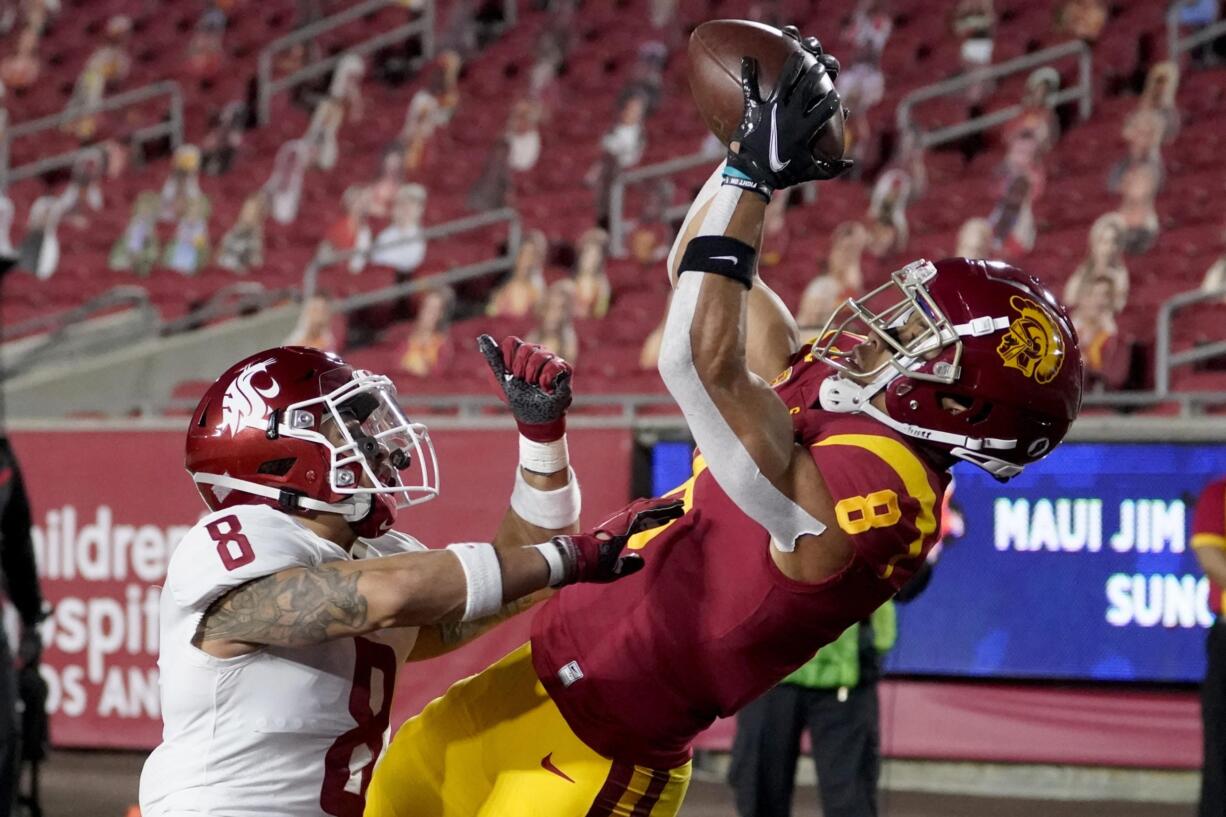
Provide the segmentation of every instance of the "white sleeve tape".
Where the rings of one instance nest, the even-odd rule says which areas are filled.
[[[551,474],[566,469],[569,465],[569,456],[567,440],[565,433],[560,439],[550,442],[544,443],[531,440],[521,435],[519,439],[519,465],[533,472],[544,474]]]
[[[465,573],[467,588],[467,595],[463,621],[470,621],[491,615],[499,610],[503,603],[502,579],[500,562],[493,546],[488,543],[456,543],[448,545],[447,549],[456,555]]]
[[[709,471],[720,487],[742,512],[767,530],[777,540],[780,551],[792,551],[799,536],[807,534],[820,535],[826,527],[796,502],[778,490],[760,471],[751,454],[721,414],[694,367],[690,335],[702,285],[707,275],[683,275],[674,291],[668,314],[659,360],[659,368],[663,381],[682,411],[697,446],[705,458]]]
[[[532,525],[550,530],[566,529],[578,521],[581,510],[581,492],[573,469],[568,468],[569,482],[563,487],[548,491],[536,488],[528,484],[521,469],[517,467],[515,484],[511,498],[511,507],[520,518]]]
[[[720,187],[713,198],[706,215],[697,233],[698,236],[723,236],[729,224],[743,192],[742,188],[729,185]]]
[[[566,566],[561,553],[557,544],[551,541],[528,547],[538,550],[548,564],[550,573],[548,587],[558,587],[566,580]]]

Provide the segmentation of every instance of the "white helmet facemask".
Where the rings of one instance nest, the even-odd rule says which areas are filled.
[[[329,486],[334,493],[352,495],[368,506],[370,495],[389,494],[399,509],[435,499],[439,492],[439,472],[435,453],[426,425],[409,421],[397,403],[395,385],[385,376],[357,370],[352,378],[318,398],[289,406],[281,423],[281,434],[325,446],[330,452]],[[314,429],[314,412],[307,410],[319,404],[324,406],[322,428]]]

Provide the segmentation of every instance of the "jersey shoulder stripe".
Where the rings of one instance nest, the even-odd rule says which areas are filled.
[[[882,578],[890,578],[898,561],[905,558],[915,558],[922,554],[925,540],[937,531],[936,506],[938,497],[929,477],[929,471],[910,448],[895,439],[881,435],[867,434],[837,434],[813,443],[813,448],[832,446],[850,446],[866,451],[890,469],[901,482],[906,492],[918,505],[918,511],[914,520],[917,536],[908,544],[906,552],[891,556],[881,571]]]
[[[1226,549],[1226,536],[1210,533],[1197,533],[1192,536],[1190,544],[1194,548],[1210,547],[1222,549]]]

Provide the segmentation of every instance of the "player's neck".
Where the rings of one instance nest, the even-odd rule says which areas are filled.
[[[332,542],[347,551],[352,547],[358,537],[346,520],[338,514],[322,513],[311,517],[298,517],[298,521],[305,527],[320,537]]]

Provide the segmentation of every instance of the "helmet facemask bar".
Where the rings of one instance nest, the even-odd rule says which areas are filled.
[[[931,262],[920,260],[892,273],[889,281],[859,298],[850,298],[833,313],[823,328],[819,343],[812,348],[814,357],[825,362],[841,374],[862,381],[875,381],[892,368],[896,374],[905,374],[913,378],[948,384],[957,380],[962,350],[962,344],[955,329],[924,286],[936,273]],[[858,329],[876,334],[894,353],[871,369],[863,370],[855,364],[852,349],[840,350],[837,345],[844,334],[855,337]],[[933,367],[933,372],[917,371],[919,364],[951,344],[954,348],[953,361]],[[900,339],[899,330],[908,324],[919,328],[905,342]]]
[[[394,384],[386,377],[359,370],[347,381],[319,398],[295,404],[286,409],[280,433],[326,446],[330,453],[329,488],[338,494],[360,497],[376,494],[390,495],[398,509],[435,499],[439,491],[439,475],[436,455],[426,427],[408,420],[397,402]],[[315,415],[306,409],[323,404],[323,423],[328,429],[311,430]],[[414,469],[415,478],[406,484],[401,472]]]

